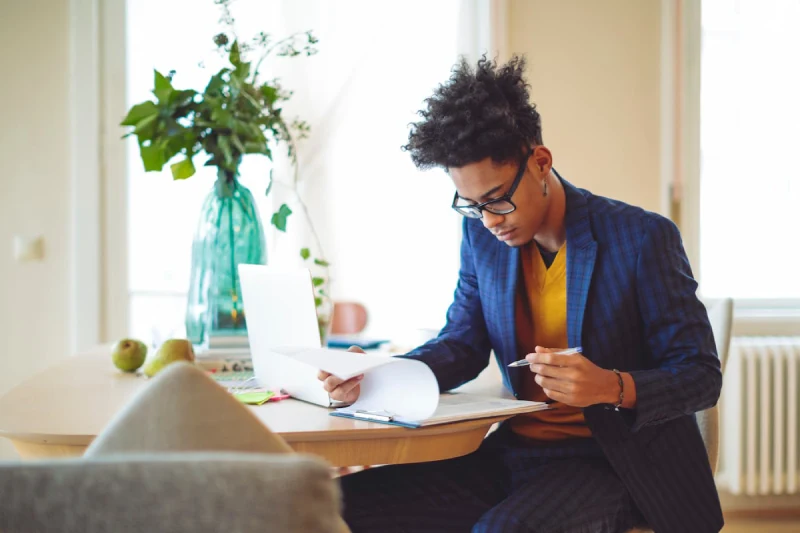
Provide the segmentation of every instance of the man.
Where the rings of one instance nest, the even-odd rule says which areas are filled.
[[[459,281],[445,326],[438,337],[405,356],[425,362],[434,371],[443,392],[473,380],[487,365],[493,350],[507,387],[518,399],[552,401],[552,410],[516,416],[488,437],[476,453],[449,461],[382,467],[343,477],[344,516],[353,531],[622,532],[646,523],[658,532],[717,532],[724,525],[708,457],[693,413],[715,405],[721,389],[721,371],[706,310],[695,294],[697,288],[675,224],[659,215],[573,187],[554,170],[552,153],[543,145],[539,113],[529,102],[523,59],[516,57],[501,67],[483,58],[474,71],[463,61],[434,93],[411,132],[406,148],[418,168],[445,167],[457,188],[452,207],[465,216]],[[335,399],[352,402],[359,396],[359,377],[345,382],[320,372],[325,387]],[[562,355],[552,353],[568,347],[582,347],[582,354]],[[509,369],[508,364],[524,357],[531,366]]]

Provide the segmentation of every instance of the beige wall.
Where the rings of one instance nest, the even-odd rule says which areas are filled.
[[[661,1],[655,0],[510,0],[508,45],[510,52],[525,54],[528,60],[528,79],[531,86],[531,97],[542,115],[544,142],[553,151],[556,168],[568,181],[597,193],[632,203],[659,212],[661,205],[660,148],[660,45]]]
[[[70,182],[68,95],[69,25],[68,0],[27,0],[1,3],[0,15],[0,67],[4,80],[0,85],[0,261],[0,394],[31,374],[47,366],[66,352],[68,346]],[[45,258],[41,262],[17,263],[12,256],[13,235],[43,236],[45,240]],[[0,438],[0,458],[8,455],[10,447]]]

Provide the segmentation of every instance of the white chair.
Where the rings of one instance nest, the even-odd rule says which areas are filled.
[[[713,332],[722,371],[724,372],[731,340],[731,336],[733,313],[733,301],[730,297],[722,299],[708,299],[704,300]],[[719,422],[720,418],[719,403],[713,407],[697,413],[696,417],[708,454],[712,472],[716,474],[719,456]],[[650,529],[633,529],[627,533],[654,533]]]
[[[731,340],[733,313],[733,301],[730,297],[724,299],[708,300],[704,301],[708,311],[709,318],[714,335],[721,367],[723,374],[726,366]],[[709,455],[712,471],[716,473],[719,456],[719,404],[710,409],[697,413],[697,420]]]

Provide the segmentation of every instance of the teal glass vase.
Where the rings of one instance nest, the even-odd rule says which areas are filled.
[[[220,171],[220,176],[204,202],[194,238],[192,250],[192,263],[185,324],[187,339],[197,345],[207,345],[210,336],[226,337],[246,335],[246,325],[237,266],[241,264],[266,264],[266,251],[264,231],[253,196],[235,177],[226,176]]]

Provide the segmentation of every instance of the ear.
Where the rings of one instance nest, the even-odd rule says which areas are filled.
[[[534,170],[540,177],[549,174],[553,163],[551,151],[546,146],[538,145],[534,149],[531,159],[534,163]]]

